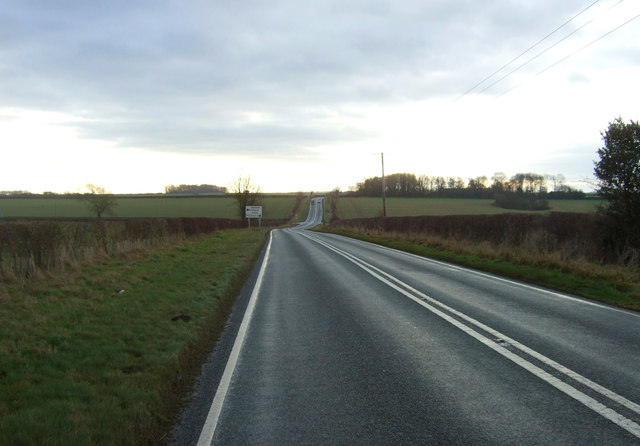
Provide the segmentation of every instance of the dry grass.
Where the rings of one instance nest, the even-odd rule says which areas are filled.
[[[170,219],[89,220],[79,221],[26,221],[0,224],[0,280],[25,283],[47,272],[59,272],[79,264],[90,263],[96,259],[143,248],[165,246],[191,237],[244,226],[244,222],[238,220],[195,218],[176,218]]]
[[[364,230],[356,228],[350,228],[353,232],[364,234],[373,238],[390,240],[425,246],[464,255],[470,255],[490,259],[497,259],[524,265],[530,265],[543,268],[552,268],[561,271],[576,273],[584,277],[614,281],[631,286],[640,287],[640,271],[637,267],[614,264],[605,264],[591,261],[584,256],[576,253],[581,252],[581,247],[577,246],[564,245],[560,248],[552,251],[540,249],[544,244],[542,241],[546,236],[540,232],[527,234],[522,244],[516,245],[505,243],[496,244],[486,241],[477,242],[451,237],[445,237],[420,233],[400,233],[396,231]]]
[[[588,217],[584,214],[563,214],[536,215],[506,214],[499,216],[462,216],[340,220],[326,226],[323,230],[349,235],[427,256],[434,257],[501,274],[627,308],[640,310],[640,271],[638,267],[636,250],[629,250],[613,253],[606,253],[606,238],[596,215]]]

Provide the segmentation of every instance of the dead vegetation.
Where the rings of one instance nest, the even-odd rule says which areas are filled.
[[[343,231],[406,244],[417,248],[422,246],[463,255],[474,256],[485,259],[535,267],[540,269],[573,274],[590,279],[614,283],[617,288],[630,290],[631,295],[640,300],[640,252],[628,247],[616,247],[607,218],[597,214],[567,213],[535,214],[458,215],[444,216],[400,217],[340,220],[332,222],[327,228],[332,231]]]
[[[24,283],[43,273],[61,271],[68,267],[89,262],[97,258],[147,247],[163,246],[194,236],[211,233],[221,230],[243,227],[245,222],[239,220],[204,218],[170,218],[166,219],[136,219],[102,220],[87,219],[71,221],[59,220],[35,220],[0,223],[0,279]]]

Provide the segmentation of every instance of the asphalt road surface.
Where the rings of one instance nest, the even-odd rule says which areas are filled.
[[[174,444],[267,445],[329,444],[362,445],[440,444],[445,445],[628,445],[640,443],[640,315],[482,273],[341,237],[304,230],[322,218],[322,201],[314,200],[308,221],[296,229],[275,230],[218,346],[205,367],[199,386],[174,433]]]

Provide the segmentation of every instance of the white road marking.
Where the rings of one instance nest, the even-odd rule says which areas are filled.
[[[528,289],[561,299],[574,301],[583,304],[596,307],[610,311],[622,313],[634,317],[640,318],[640,313],[634,312],[628,310],[607,305],[597,302],[571,296],[551,290],[520,282],[490,274],[441,261],[432,259],[426,257],[365,241],[360,241],[375,247],[384,250],[390,251],[394,253],[417,259],[426,263],[431,263],[454,270],[461,271],[489,279]]]
[[[424,294],[398,279],[357,257],[315,237],[305,234],[301,234],[309,239],[331,250],[345,258],[388,286],[409,298],[445,320],[490,348],[584,405],[627,431],[640,439],[640,425],[622,415],[572,386],[557,378],[523,358],[515,354],[496,342],[480,333],[432,305],[436,305],[450,313],[503,340],[522,351],[576,381],[635,412],[640,414],[640,405],[631,401],[571,370],[482,323]]]
[[[310,207],[309,212],[307,218],[304,222],[299,223],[297,227],[293,230],[309,229],[322,223],[323,207],[323,197],[319,198],[313,198],[310,203]]]
[[[211,444],[218,422],[219,417],[229,388],[230,382],[240,354],[261,287],[271,248],[272,235],[270,235],[264,258],[255,284],[237,335],[230,354],[211,406],[197,442],[197,446],[208,446]]]

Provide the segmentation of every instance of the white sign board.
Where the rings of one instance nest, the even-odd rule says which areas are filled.
[[[246,218],[262,218],[262,206],[246,206],[245,208],[245,212]]]

